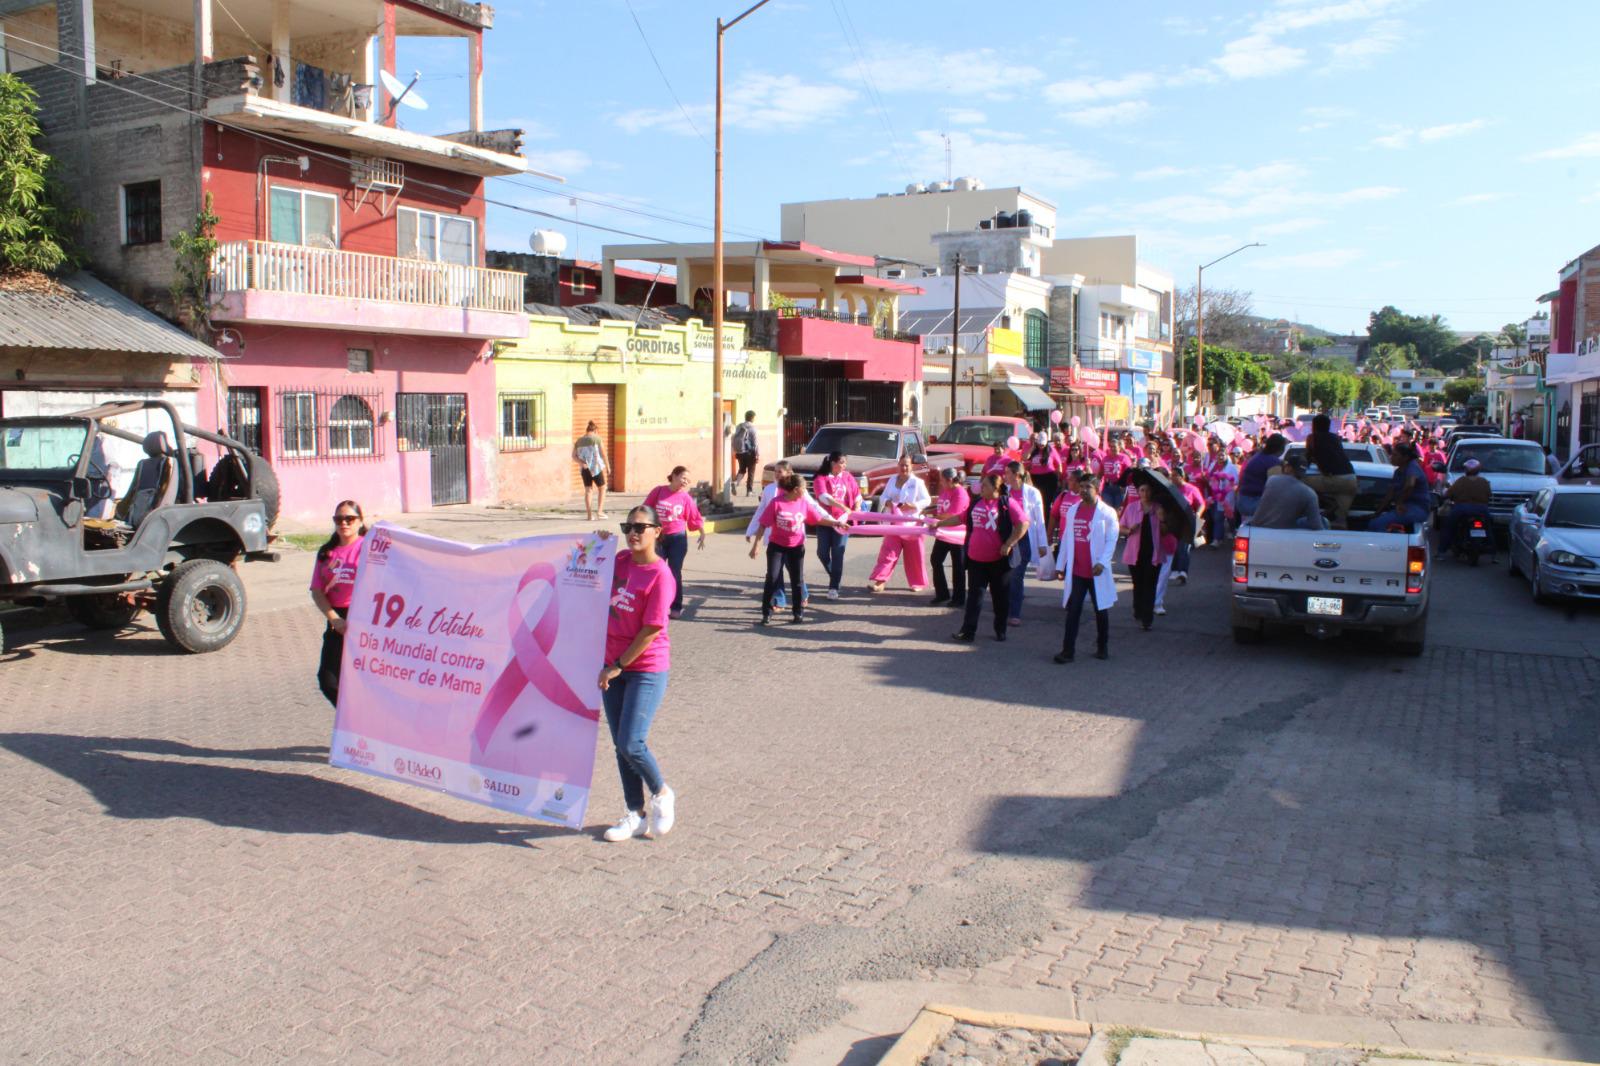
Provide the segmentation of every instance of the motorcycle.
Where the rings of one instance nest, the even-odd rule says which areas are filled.
[[[1477,515],[1472,515],[1463,522],[1464,528],[1458,528],[1455,548],[1457,559],[1462,559],[1474,567],[1478,566],[1480,555],[1484,552],[1493,550],[1492,533],[1485,519]]]

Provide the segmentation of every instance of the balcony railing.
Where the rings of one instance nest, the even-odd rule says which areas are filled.
[[[264,241],[223,242],[212,259],[211,286],[213,295],[249,290],[256,290],[372,301],[514,313],[522,312],[525,277],[522,273],[424,260],[344,251]]]
[[[894,340],[913,343],[921,341],[920,335],[891,329],[886,325],[875,323],[872,316],[864,313],[855,315],[811,307],[796,307],[782,309],[779,313],[780,318],[806,318],[872,327],[875,338],[883,340]]]

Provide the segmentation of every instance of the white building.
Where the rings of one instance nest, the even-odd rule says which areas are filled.
[[[1431,397],[1442,397],[1446,378],[1421,374],[1416,369],[1397,369],[1389,372],[1389,380],[1402,395],[1416,395],[1424,402]]]

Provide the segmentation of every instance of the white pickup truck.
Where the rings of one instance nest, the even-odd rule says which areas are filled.
[[[1382,631],[1403,654],[1421,655],[1425,642],[1431,564],[1426,525],[1415,533],[1376,533],[1348,530],[1261,529],[1246,525],[1240,528],[1233,547],[1231,625],[1237,643],[1258,643],[1271,626],[1299,628],[1319,638],[1357,629]]]

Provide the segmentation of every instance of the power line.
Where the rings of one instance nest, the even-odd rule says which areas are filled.
[[[856,58],[858,69],[869,100],[875,109],[889,137],[891,146],[904,177],[912,177],[886,109],[868,70],[868,66],[864,57],[865,46],[861,44],[844,0],[829,0],[848,46]]]
[[[680,99],[657,56],[630,0],[624,0],[628,10],[650,57],[669,93],[692,130],[701,141],[709,146],[709,143],[694,121],[688,110]]]

